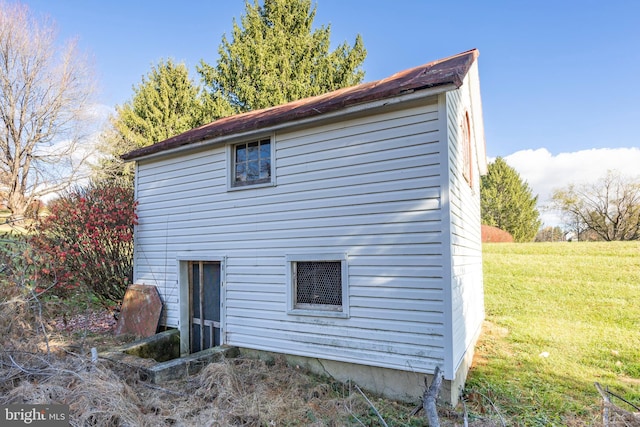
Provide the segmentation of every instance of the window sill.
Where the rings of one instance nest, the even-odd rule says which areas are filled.
[[[349,318],[349,314],[342,311],[319,310],[299,309],[293,309],[287,311],[287,315],[294,315],[316,317],[320,317],[343,318]]]
[[[264,183],[252,184],[233,186],[234,185],[229,185],[227,189],[229,191],[237,191],[269,187],[273,187],[275,186],[275,182],[268,182]]]

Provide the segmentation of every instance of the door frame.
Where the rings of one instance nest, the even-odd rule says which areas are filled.
[[[226,283],[226,257],[207,254],[189,252],[178,254],[176,258],[178,266],[178,287],[179,293],[178,297],[179,315],[180,349],[180,355],[183,356],[190,354],[190,336],[191,312],[189,282],[189,262],[216,262],[220,263],[220,345],[226,344],[226,323],[225,319]]]

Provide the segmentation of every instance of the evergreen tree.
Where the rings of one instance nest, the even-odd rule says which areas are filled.
[[[354,85],[362,81],[364,73],[360,68],[366,56],[362,38],[358,35],[352,48],[345,42],[330,53],[330,25],[311,30],[317,7],[312,7],[311,0],[265,0],[261,7],[256,0],[253,5],[246,1],[246,14],[242,16],[240,26],[234,19],[231,42],[224,35],[219,50],[219,59],[215,68],[202,60],[198,70],[209,93],[205,107],[209,120],[235,113],[268,107]]]
[[[536,205],[538,196],[533,196],[529,185],[521,179],[520,175],[499,156],[493,163],[489,164],[487,175],[482,177],[481,190],[482,224],[494,226],[509,232],[517,242],[531,241],[535,237],[541,223]]]
[[[200,122],[198,95],[199,89],[191,80],[186,65],[182,63],[176,65],[172,60],[162,61],[153,67],[147,76],[142,78],[142,82],[134,90],[132,100],[116,108],[117,114],[113,123],[116,129],[133,148],[139,148],[159,142],[198,126]]]
[[[124,178],[123,184],[132,180],[131,165],[124,165],[119,158],[121,154],[159,142],[202,124],[202,108],[198,97],[200,90],[190,79],[187,67],[182,63],[176,64],[171,60],[161,60],[134,89],[133,97],[123,105],[116,107],[116,114],[111,119],[111,128],[103,136],[103,143],[101,149],[107,155],[101,162],[98,169],[98,178],[110,180]]]

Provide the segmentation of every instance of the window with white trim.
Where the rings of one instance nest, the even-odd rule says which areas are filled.
[[[346,256],[342,254],[300,254],[287,256],[287,267],[289,292],[289,314],[348,317],[348,281]]]
[[[240,187],[264,184],[268,184],[272,182],[272,143],[270,138],[265,138],[260,140],[236,144],[232,146],[231,155],[231,162],[232,166],[231,175],[231,187]]]

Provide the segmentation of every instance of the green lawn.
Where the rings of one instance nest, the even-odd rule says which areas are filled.
[[[626,243],[574,243],[485,244],[483,249],[486,316],[486,328],[479,344],[476,362],[469,378],[467,389],[469,401],[477,406],[490,407],[491,401],[508,423],[518,425],[591,425],[599,423],[600,397],[594,386],[595,381],[635,403],[640,405],[640,242]]]

